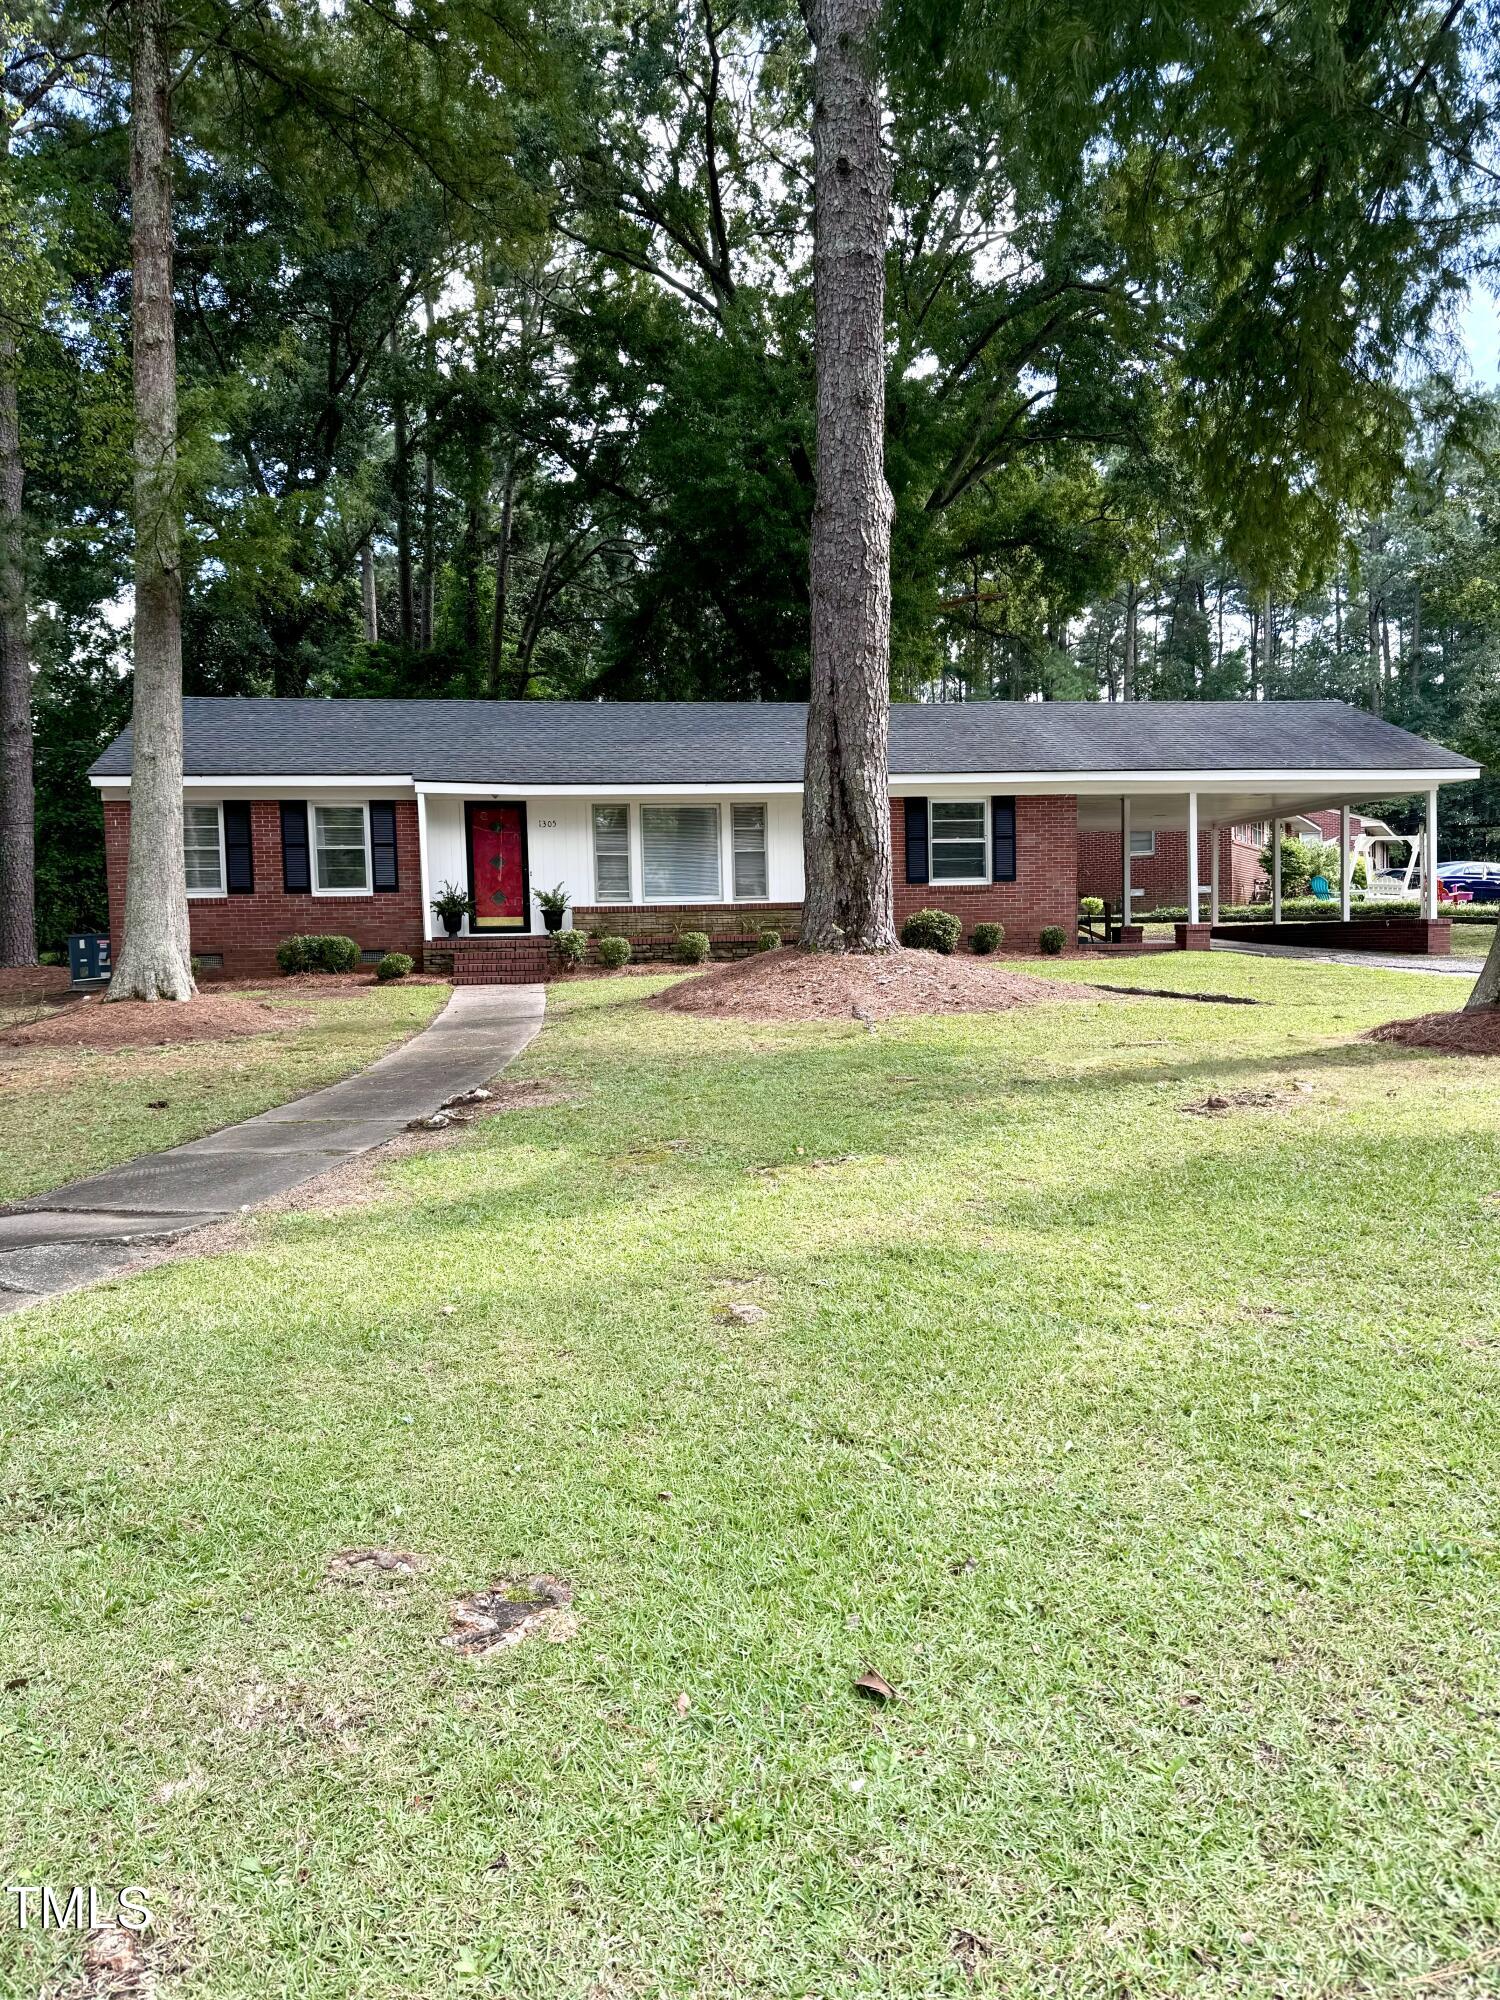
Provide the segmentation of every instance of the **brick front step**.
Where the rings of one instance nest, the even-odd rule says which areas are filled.
[[[423,957],[424,971],[449,974],[456,986],[503,984],[527,984],[547,981],[557,976],[560,967],[548,936],[526,936],[504,939],[483,939],[463,938],[452,941],[432,941],[425,946]]]

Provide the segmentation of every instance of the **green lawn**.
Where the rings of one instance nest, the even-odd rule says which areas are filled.
[[[568,1101],[491,1119],[452,1146],[390,1165],[376,1205],[260,1221],[245,1252],[165,1267],[5,1321],[0,1857],[5,1882],[143,1884],[157,1912],[161,2000],[399,2000],[455,1994],[548,2000],[1001,1994],[1020,2000],[1304,2000],[1493,1995],[1500,1986],[1500,1689],[1494,1371],[1500,1355],[1500,1070],[1355,1041],[1360,1027],[1460,997],[1437,979],[1217,956],[1053,969],[1056,975],[1247,992],[1263,1007],[1101,999],[988,1018],[769,1028],[667,1018],[640,1007],[645,979],[553,989],[549,1022],[516,1074],[554,1081]],[[440,1646],[450,1596],[499,1574],[551,1573],[574,1581],[577,1635],[473,1665]],[[0,1932],[0,1992],[21,1996],[77,1970],[77,1939]],[[368,1543],[418,1552],[432,1567],[389,1588],[324,1585],[329,1554]],[[1270,1107],[1186,1116],[1211,1091],[1274,1091]],[[876,1709],[852,1691],[870,1665],[903,1697]],[[735,1299],[766,1309],[750,1327],[715,1316]]]
[[[301,987],[292,994],[269,987],[263,995],[288,1008],[294,1025],[271,1035],[136,1049],[86,1050],[0,1045],[0,1202],[13,1201],[144,1153],[162,1150],[273,1106],[357,1070],[425,1025],[449,996],[447,986],[394,984],[320,999]],[[37,1010],[14,1007],[3,1019],[30,1019]]]

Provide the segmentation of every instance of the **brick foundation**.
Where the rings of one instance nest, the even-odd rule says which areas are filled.
[[[710,937],[714,957],[735,957],[757,948],[760,935],[765,930],[778,931],[784,944],[796,943],[801,931],[801,904],[750,904],[698,905],[632,905],[574,906],[572,913],[574,928],[587,932],[593,940],[605,935],[622,935],[630,939],[634,960],[675,960],[677,938],[685,931],[702,931]]]

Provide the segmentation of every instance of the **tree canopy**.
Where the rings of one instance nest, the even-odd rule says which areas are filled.
[[[772,698],[804,695],[809,673],[808,539],[814,481],[808,37],[794,8],[654,0],[635,8],[293,6],[269,12],[200,0],[175,11],[176,315],[188,690]],[[1457,311],[1493,257],[1495,46],[1486,10],[1400,1],[1261,7],[1207,0],[1151,16],[1104,1],[956,6],[891,7],[881,39],[892,206],[886,266],[886,471],[893,498],[891,684],[897,696],[1097,698],[1338,693],[1489,756],[1500,731],[1494,406],[1451,377]],[[70,771],[43,795],[43,914],[44,943],[99,911],[99,862],[61,833],[88,814],[77,771],[120,717],[130,544],[128,99],[110,12],[79,6],[26,17],[31,68],[5,67],[10,156],[1,208],[15,339],[37,744]],[[1500,849],[1490,795],[1454,803],[1472,850]],[[20,126],[20,89],[49,79]]]

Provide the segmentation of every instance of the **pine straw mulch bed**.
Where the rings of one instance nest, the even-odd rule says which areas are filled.
[[[1039,978],[987,959],[902,949],[876,956],[807,954],[794,947],[784,947],[717,966],[648,998],[646,1005],[677,1013],[767,1021],[855,1018],[870,1021],[898,1016],[1000,1011],[1064,999],[1099,999],[1091,986]]]
[[[19,1017],[0,1021],[0,1048],[119,1049],[214,1041],[277,1033],[306,1024],[307,1014],[282,1003],[303,998],[345,998],[378,988],[372,971],[342,975],[309,974],[267,979],[204,982],[191,1003],[107,1001],[102,992],[71,993],[66,970],[56,968],[29,969],[0,975],[0,1009],[21,1010]],[[449,982],[437,976],[412,973],[401,983],[446,986]]]
[[[99,993],[76,997],[36,1018],[25,1020],[0,1035],[0,1046],[109,1049],[220,1040],[278,1032],[304,1024],[305,1016],[243,995],[202,993],[190,1003],[108,1002]]]
[[[69,989],[69,974],[66,968],[58,966],[25,966],[0,969],[0,1008],[13,1004],[48,1001],[66,997]]]
[[[1409,1019],[1389,1022],[1368,1031],[1364,1039],[1432,1050],[1455,1055],[1500,1055],[1500,1005],[1467,1011],[1431,1013]]]

